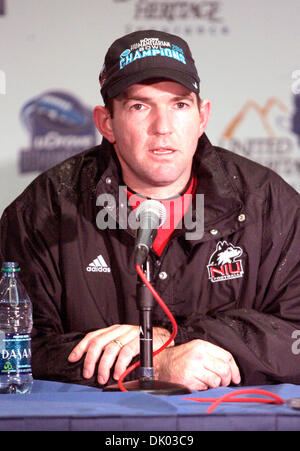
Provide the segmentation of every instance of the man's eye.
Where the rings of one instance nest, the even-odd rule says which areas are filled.
[[[187,107],[188,105],[184,102],[179,102],[175,105],[177,105],[177,108],[182,109]]]
[[[131,106],[130,109],[132,109],[138,111],[143,109],[145,107],[141,104],[135,104]]]

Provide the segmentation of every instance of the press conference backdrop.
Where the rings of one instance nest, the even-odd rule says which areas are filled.
[[[99,91],[98,76],[106,50],[113,40],[124,34],[140,29],[159,29],[180,35],[190,43],[201,78],[201,96],[209,98],[212,103],[212,113],[207,133],[214,144],[223,146],[272,168],[300,192],[300,63],[299,54],[300,32],[300,0],[98,0],[0,0],[0,138],[1,142],[0,163],[0,213],[39,173],[74,154],[99,143],[101,139],[92,122],[93,106],[102,103]]]

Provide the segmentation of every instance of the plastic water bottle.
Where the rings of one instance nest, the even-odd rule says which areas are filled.
[[[31,344],[32,316],[32,304],[26,291],[18,276],[20,270],[18,262],[4,262],[2,266],[2,277],[0,283],[0,393],[30,393],[33,384],[31,365]]]

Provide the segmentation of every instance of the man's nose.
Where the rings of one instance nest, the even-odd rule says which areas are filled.
[[[151,123],[152,133],[155,134],[167,134],[172,133],[173,130],[171,114],[166,108],[158,107],[153,112],[153,118]]]

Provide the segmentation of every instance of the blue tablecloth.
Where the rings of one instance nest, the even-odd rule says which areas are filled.
[[[211,402],[200,403],[185,399],[181,395],[171,396],[153,395],[141,392],[103,392],[99,389],[77,385],[35,380],[31,394],[25,395],[0,395],[0,430],[91,430],[114,431],[191,431],[224,430],[300,430],[300,411],[289,408],[286,403],[282,405],[275,405],[256,403],[224,403],[220,405],[210,414],[205,413]],[[300,397],[300,386],[289,384],[255,387],[275,393],[285,400],[295,397]],[[208,397],[217,398],[236,389],[231,387],[221,387],[203,392],[194,392],[184,397]]]

